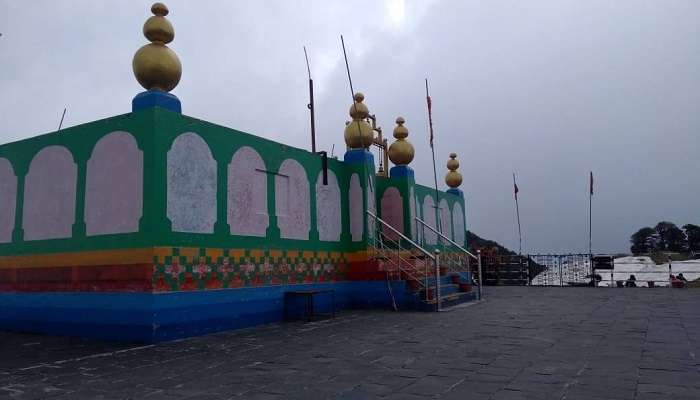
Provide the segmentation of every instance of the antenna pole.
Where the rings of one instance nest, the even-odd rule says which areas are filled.
[[[64,108],[57,131],[57,132],[61,130],[62,124],[63,123],[66,112],[66,108]]]
[[[307,51],[304,45],[304,51],[309,81],[309,103],[307,106],[310,111],[311,140],[312,150],[313,153],[316,153],[315,126],[314,100],[313,89],[313,80],[311,76],[309,63]]]

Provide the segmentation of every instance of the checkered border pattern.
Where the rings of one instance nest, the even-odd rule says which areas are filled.
[[[349,264],[344,253],[333,251],[312,251],[278,250],[195,248],[169,247],[156,249],[154,257],[153,287],[156,292],[172,291],[217,289],[307,283],[331,282],[345,280]]]

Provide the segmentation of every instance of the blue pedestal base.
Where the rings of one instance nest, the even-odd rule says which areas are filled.
[[[457,188],[451,188],[446,191],[446,192],[460,197],[461,198],[465,197],[464,196],[462,190],[461,190]]]
[[[344,161],[349,164],[368,163],[374,165],[374,159],[373,154],[369,151],[363,148],[359,149],[352,149],[347,151],[344,156]]]
[[[395,166],[390,169],[390,177],[393,178],[414,178],[414,170],[408,166],[402,165],[400,166]]]
[[[161,107],[177,113],[181,113],[181,102],[176,96],[167,92],[159,90],[147,90],[149,91],[142,92],[136,95],[132,101],[132,112],[138,111],[154,107]]]

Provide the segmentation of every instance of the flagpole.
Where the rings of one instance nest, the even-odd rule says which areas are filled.
[[[515,173],[513,173],[514,193],[516,209],[516,213],[518,229],[519,239],[519,255],[522,255],[522,242],[521,225],[519,213],[518,195],[518,190],[515,177]]]
[[[432,125],[431,99],[429,93],[428,84],[428,80],[426,77],[425,82],[426,92],[426,96],[428,111],[429,122],[430,138],[430,145],[431,149],[433,166],[434,176],[434,180],[436,199],[435,209],[436,219],[436,227],[435,227],[438,232],[442,233],[439,212],[439,201],[440,203],[436,167],[435,156],[433,140],[433,123]]]
[[[590,179],[589,202],[589,256],[592,256],[592,207],[593,185],[593,175],[591,170],[590,175]]]

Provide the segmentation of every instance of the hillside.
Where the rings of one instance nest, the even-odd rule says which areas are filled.
[[[497,242],[490,240],[482,238],[471,231],[467,231],[467,236],[468,250],[475,253],[477,249],[489,248],[496,248],[498,254],[507,255],[516,255],[516,253],[501,245]]]

